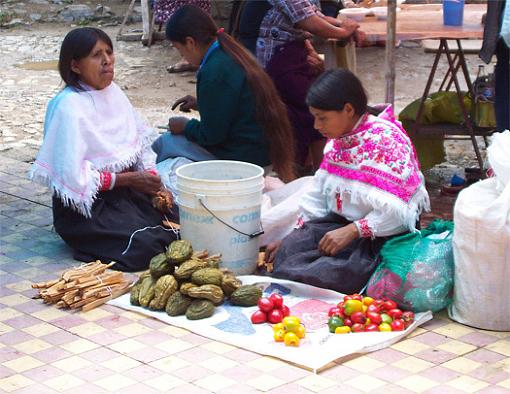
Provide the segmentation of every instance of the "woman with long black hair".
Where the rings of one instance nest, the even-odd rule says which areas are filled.
[[[422,210],[429,210],[429,198],[422,173],[411,141],[389,107],[376,117],[368,114],[366,93],[359,79],[351,72],[345,69],[330,70],[319,76],[309,90],[306,101],[314,118],[314,126],[328,141],[320,168],[314,176],[312,188],[301,197],[296,228],[282,240],[268,245],[266,252],[267,262],[274,262],[273,276],[302,282],[321,287],[328,288],[348,294],[361,291],[379,263],[379,251],[388,237],[414,230]]]
[[[179,154],[185,156],[187,152],[179,152],[176,147],[185,145],[188,149],[191,142],[206,150],[201,157],[250,162],[267,168],[271,167],[285,182],[294,179],[294,144],[292,131],[285,106],[281,100],[271,80],[252,55],[223,30],[218,28],[210,16],[197,7],[189,5],[181,8],[167,22],[166,37],[187,61],[200,66],[197,76],[197,99],[187,96],[177,101],[173,108],[180,106],[180,110],[186,112],[192,109],[198,109],[200,116],[200,120],[177,117],[169,118],[170,134],[163,135],[153,146],[160,161]],[[183,135],[186,140],[184,145],[180,140],[174,135]]]

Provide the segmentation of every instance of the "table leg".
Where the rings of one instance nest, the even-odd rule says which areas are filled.
[[[465,123],[465,127],[468,129],[475,152],[477,160],[481,170],[483,169],[483,162],[477,142],[474,134],[473,125],[468,113],[467,109],[464,103],[464,99],[457,76],[455,69],[455,65],[452,56],[450,49],[449,51],[448,43],[444,39],[444,44],[445,52],[452,75],[460,107],[462,111]],[[463,72],[468,70],[465,64],[465,60],[463,56],[464,55],[460,55],[462,52],[459,41],[459,53],[461,64],[463,59],[464,59]],[[468,80],[469,76],[466,77],[466,73],[464,73],[464,77]],[[469,83],[468,87],[471,85]]]
[[[468,91],[472,93],[473,94],[474,93],[472,84],[471,80],[467,66],[463,50],[462,51],[461,41],[457,39],[457,45],[459,49],[459,59],[460,63],[466,83]]]
[[[326,70],[337,68],[337,65],[335,49],[336,44],[335,41],[331,40],[327,40],[324,44],[323,48],[324,56],[324,66]]]
[[[418,131],[422,115],[424,110],[425,102],[427,98],[430,91],[431,85],[432,85],[437,68],[439,60],[443,51],[445,43],[445,40],[440,40],[440,44],[434,60],[434,61],[425,89],[422,96],[415,123],[416,123],[415,130],[416,134]]]
[[[149,7],[148,0],[141,0],[141,9],[143,30],[142,39],[142,43],[148,43],[149,39],[150,31],[150,23],[151,25],[150,16],[150,12]]]

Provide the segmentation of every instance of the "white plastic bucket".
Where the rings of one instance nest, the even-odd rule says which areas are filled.
[[[177,171],[177,186],[178,194],[177,201],[179,208],[181,231],[181,238],[191,242],[195,250],[207,249],[211,254],[222,253],[222,266],[239,275],[250,274],[255,272],[259,247],[259,243],[257,235],[261,229],[260,215],[261,211],[262,193],[264,185],[263,175],[264,171],[261,167],[244,162],[216,160],[193,163],[182,166]]]

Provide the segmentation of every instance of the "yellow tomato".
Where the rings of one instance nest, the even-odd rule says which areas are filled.
[[[285,330],[283,323],[279,322],[281,323],[274,324],[272,328],[273,328],[273,332],[274,330],[275,332],[279,330]]]
[[[286,331],[291,332],[296,332],[301,323],[299,318],[295,316],[288,316],[284,318],[282,322]]]
[[[280,330],[275,330],[273,334],[274,334],[274,340],[277,342],[283,342],[286,334],[286,331],[283,329],[278,329]]]
[[[295,347],[299,346],[300,339],[299,338],[295,333],[291,332],[287,332],[284,337],[284,342],[286,346],[295,346]]]
[[[371,297],[364,297],[362,303],[363,301],[363,304],[367,306],[371,305],[374,301],[375,300]]]
[[[391,325],[387,323],[381,323],[378,327],[380,332],[387,332],[392,331]]]
[[[353,313],[358,312],[362,312],[363,306],[362,302],[358,300],[352,300],[352,299],[344,302],[344,312],[346,316],[351,316]]]
[[[364,304],[362,306],[362,312],[365,313],[367,312],[368,306]]]
[[[335,329],[335,334],[344,334],[351,333],[351,328],[348,326],[340,326]]]
[[[304,326],[302,325],[300,325],[296,331],[295,334],[301,339],[305,337],[306,331]]]

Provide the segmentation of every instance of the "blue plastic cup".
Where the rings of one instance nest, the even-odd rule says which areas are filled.
[[[457,26],[462,26],[463,22],[464,0],[443,0],[443,21],[444,25]]]

